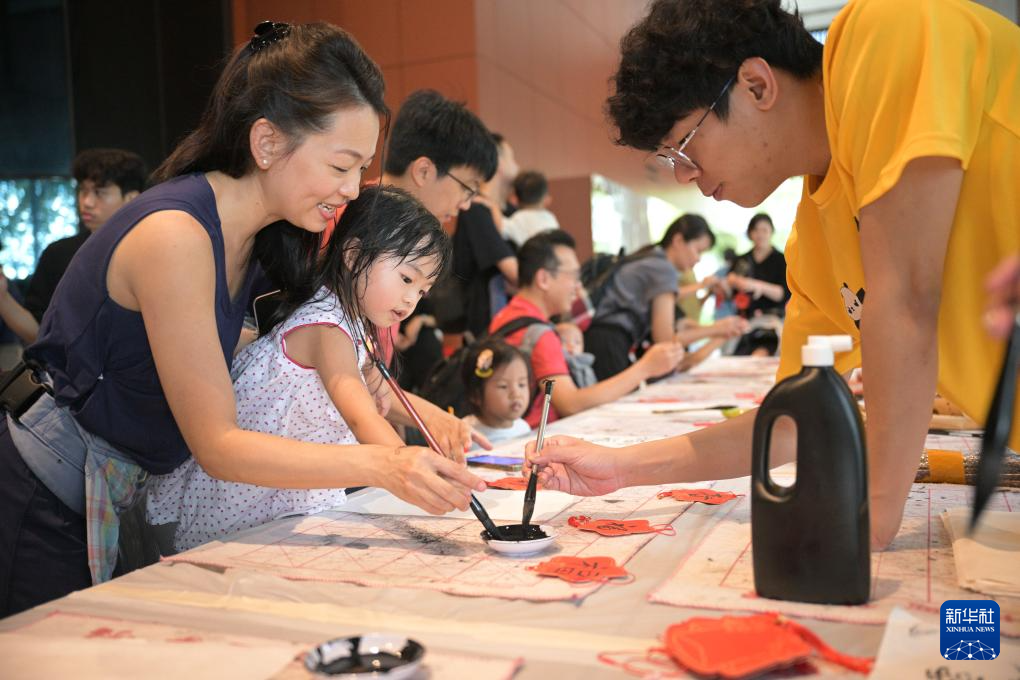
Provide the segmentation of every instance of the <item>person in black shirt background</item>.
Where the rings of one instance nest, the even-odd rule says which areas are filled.
[[[768,214],[758,213],[751,218],[746,232],[754,247],[748,252],[737,257],[727,281],[735,292],[734,303],[739,314],[752,322],[752,330],[742,337],[734,353],[740,355],[773,355],[778,347],[778,336],[774,328],[764,327],[754,327],[754,320],[770,316],[778,321],[784,317],[786,303],[791,295],[786,280],[786,262],[783,253],[772,246],[771,240],[774,233],[774,224]]]
[[[515,290],[517,283],[517,259],[511,247],[503,238],[501,224],[510,187],[519,170],[510,143],[500,135],[494,134],[499,149],[499,163],[495,176],[487,183],[468,209],[460,213],[453,237],[454,257],[454,275],[462,282],[464,298],[464,317],[461,322],[443,329],[452,332],[470,331],[476,338],[485,333],[493,316],[506,304],[507,295]]]
[[[79,217],[79,234],[52,242],[43,252],[25,294],[25,307],[37,321],[41,321],[56,288],[74,255],[90,235],[100,228],[118,209],[145,189],[147,173],[144,162],[137,154],[122,149],[98,148],[80,152],[74,160],[72,170],[77,185],[76,192]]]

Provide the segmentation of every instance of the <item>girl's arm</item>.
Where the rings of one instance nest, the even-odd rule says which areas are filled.
[[[452,462],[424,448],[365,445],[341,447],[300,442],[273,435],[242,430],[237,424],[233,388],[220,345],[214,314],[215,268],[209,237],[193,217],[181,212],[168,211],[153,214],[134,227],[115,250],[106,276],[110,294],[116,303],[142,314],[160,381],[175,419],[192,454],[210,475],[222,479],[279,488],[338,488],[364,485],[381,487],[430,512],[441,513],[468,506],[470,489],[484,490],[484,482]],[[228,280],[239,280],[245,268],[242,262],[232,261],[228,250]]]
[[[492,445],[485,436],[475,430],[463,420],[416,395],[409,393],[404,393],[408,400],[424,422],[446,456],[459,464],[464,463],[464,454],[470,447],[472,442],[478,443],[483,449],[491,449]],[[417,424],[395,395],[389,395],[390,408],[387,418],[397,424],[417,429]],[[377,368],[373,366],[365,374],[371,385],[376,380],[382,381]],[[383,381],[383,389],[388,389],[388,385]]]
[[[286,355],[299,364],[316,370],[333,403],[360,443],[365,444],[376,444],[399,447],[404,444],[393,428],[379,412],[376,401],[363,382],[354,345],[349,335],[339,327],[330,325],[310,325],[291,330],[284,339]]]

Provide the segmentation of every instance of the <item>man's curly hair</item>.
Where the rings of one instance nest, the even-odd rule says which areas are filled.
[[[709,107],[746,58],[758,57],[800,79],[809,79],[821,69],[822,47],[805,28],[798,13],[789,13],[781,8],[781,0],[656,0],[645,17],[621,39],[621,60],[618,72],[611,78],[615,93],[607,100],[607,114],[618,130],[617,144],[654,151],[675,123],[695,110]],[[728,97],[722,97],[713,112],[725,121],[728,113]]]

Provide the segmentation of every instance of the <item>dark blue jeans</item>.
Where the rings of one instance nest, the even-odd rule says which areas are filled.
[[[24,462],[10,437],[6,418],[0,412],[0,617],[11,615],[93,585],[87,559],[87,544],[84,518],[69,508],[41,483]]]

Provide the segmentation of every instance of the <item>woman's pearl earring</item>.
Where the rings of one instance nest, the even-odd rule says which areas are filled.
[[[263,158],[262,161],[261,161],[264,166],[267,165],[268,165],[269,161],[268,159]]]

